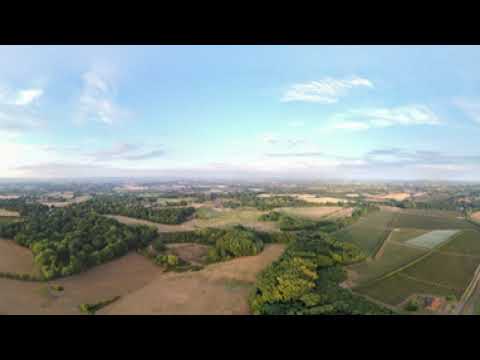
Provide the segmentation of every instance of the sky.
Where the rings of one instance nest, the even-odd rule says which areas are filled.
[[[0,178],[46,178],[129,177],[242,178],[251,179],[274,178],[319,180],[323,179],[444,180],[480,181],[480,46],[192,46],[0,46]]]

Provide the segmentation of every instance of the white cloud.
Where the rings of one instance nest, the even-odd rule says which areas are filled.
[[[17,93],[16,98],[14,102],[14,104],[20,106],[24,106],[29,104],[43,95],[43,90],[41,89],[29,89],[25,90],[22,90]]]
[[[351,88],[356,87],[364,87],[373,88],[373,83],[368,79],[357,77],[356,76],[348,79],[340,79],[326,78],[319,81],[313,81],[306,83],[293,84],[285,93],[281,100],[283,102],[291,102],[295,101],[323,103],[324,104],[329,104],[338,102],[339,98],[346,95]]]
[[[334,115],[331,120],[333,124],[332,127],[337,129],[360,130],[365,130],[371,128],[381,128],[395,126],[431,125],[439,125],[441,122],[437,115],[429,108],[423,105],[411,105],[402,107],[388,108],[378,108],[357,110],[353,110],[346,113],[338,114]]]
[[[262,136],[262,141],[269,144],[275,144],[279,142],[279,140],[278,136],[271,134],[266,134]]]
[[[96,120],[110,125],[117,121],[130,117],[130,112],[116,103],[115,98],[116,91],[111,74],[107,72],[97,69],[84,73],[83,78],[84,84],[82,93],[80,97],[80,113],[79,118],[80,122],[87,120]]]
[[[13,106],[24,106],[32,104],[34,101],[42,96],[44,92],[43,89],[37,88],[33,88],[18,90],[13,90],[7,87],[3,86],[4,87],[0,87],[0,103],[4,105]]]
[[[473,120],[476,122],[480,123],[480,101],[476,101],[471,99],[458,98],[454,100],[454,104],[468,116]]]

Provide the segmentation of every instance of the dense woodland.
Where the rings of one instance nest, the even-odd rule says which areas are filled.
[[[35,262],[39,268],[43,279],[48,279],[75,274],[118,257],[124,255],[130,250],[145,246],[157,236],[156,229],[142,225],[128,226],[100,215],[92,210],[77,206],[66,208],[44,209],[40,212],[36,208],[31,212],[24,212],[24,222],[0,225],[0,237],[13,238],[18,244],[28,247],[32,250]]]
[[[85,209],[92,209],[101,214],[106,214],[121,215],[150,221],[163,224],[180,224],[188,220],[194,215],[195,211],[194,207],[174,207],[170,206],[161,208],[145,207],[142,199],[131,197],[113,197],[105,196],[103,197],[97,197],[79,205],[81,207]],[[151,200],[156,201],[156,199]]]
[[[243,193],[232,193],[227,196],[224,196],[223,205],[228,208],[253,207],[263,211],[270,210],[281,207],[301,207],[314,206],[319,204],[314,204],[288,196],[258,197],[258,193],[250,193],[247,192]]]
[[[357,247],[351,244],[339,242],[329,235],[321,232],[301,232],[296,235],[296,239],[290,242],[284,254],[268,268],[259,275],[256,284],[256,289],[250,299],[250,305],[254,314],[273,315],[296,314],[312,315],[355,314],[391,314],[391,311],[370,302],[346,289],[339,286],[340,283],[346,280],[346,273],[342,266],[363,260],[366,256]]]

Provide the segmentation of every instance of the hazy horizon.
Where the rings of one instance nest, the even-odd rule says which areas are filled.
[[[480,154],[477,143],[480,136],[480,70],[480,47],[475,46],[0,46],[0,154],[0,180],[116,178],[201,179],[299,180],[394,181],[480,181]]]

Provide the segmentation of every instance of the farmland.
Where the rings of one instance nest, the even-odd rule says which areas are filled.
[[[319,220],[328,216],[333,216],[337,213],[342,211],[345,208],[334,206],[330,206],[328,207],[311,207],[303,208],[299,207],[293,208],[280,208],[278,211],[282,212],[288,215],[296,216],[305,218],[313,220]],[[348,211],[344,214],[348,215]],[[351,209],[349,209],[350,213],[351,215]]]
[[[390,223],[394,217],[393,213],[380,211],[372,214],[361,220],[351,226],[336,233],[335,235],[338,240],[343,241],[350,242],[358,246],[372,256],[375,251],[387,237],[391,229]]]

